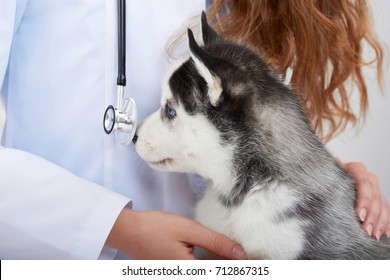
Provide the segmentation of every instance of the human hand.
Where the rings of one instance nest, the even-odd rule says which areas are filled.
[[[378,179],[376,175],[368,171],[363,163],[356,162],[344,163],[339,161],[340,165],[348,171],[356,182],[356,213],[362,222],[362,226],[368,235],[379,240],[383,233],[390,237],[390,210],[386,201],[381,192]]]
[[[198,223],[190,219],[177,215],[161,211],[149,211],[147,212],[124,209],[119,216],[106,242],[106,246],[113,247],[126,253],[134,259],[196,259],[192,253],[194,246],[199,246],[225,259],[245,259],[246,255],[242,247],[223,235],[210,230]]]

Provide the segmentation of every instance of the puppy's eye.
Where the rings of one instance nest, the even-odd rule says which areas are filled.
[[[167,118],[171,120],[172,119],[176,117],[176,111],[167,104],[165,107],[165,114]]]

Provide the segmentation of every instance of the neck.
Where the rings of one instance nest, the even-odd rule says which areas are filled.
[[[229,165],[220,165],[216,168],[211,169],[207,169],[208,173],[202,175],[211,181],[210,187],[214,189],[218,194],[222,203],[227,207],[234,206],[241,204],[248,192],[255,187],[261,187],[268,184],[272,179],[271,173],[263,161],[254,157],[248,157],[246,162],[233,163],[234,161]]]
[[[234,187],[235,183],[237,179],[233,170],[230,165],[225,163],[226,164],[211,164],[203,165],[202,167],[198,168],[197,173],[205,178],[209,180],[210,184],[209,185],[217,192],[222,195],[228,195]]]

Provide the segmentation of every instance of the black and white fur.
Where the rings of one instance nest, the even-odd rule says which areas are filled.
[[[196,207],[196,219],[203,224],[228,236],[242,245],[251,259],[390,259],[390,247],[365,236],[354,212],[355,188],[351,177],[339,165],[312,131],[296,94],[279,79],[256,54],[247,48],[222,39],[209,25],[203,12],[202,17],[202,31],[204,46],[198,46],[191,30],[188,30],[190,57],[175,67],[164,83],[162,91],[161,108],[145,120],[138,130],[136,149],[140,156],[153,167],[165,171],[198,173],[210,181],[209,187]]]

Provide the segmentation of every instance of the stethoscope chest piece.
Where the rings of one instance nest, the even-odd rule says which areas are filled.
[[[103,123],[104,130],[106,134],[110,134],[114,131],[117,139],[119,143],[125,145],[129,145],[132,141],[136,131],[137,125],[137,110],[135,101],[131,98],[124,99],[123,87],[119,85],[118,90],[118,106],[109,105],[106,110],[104,114]]]

